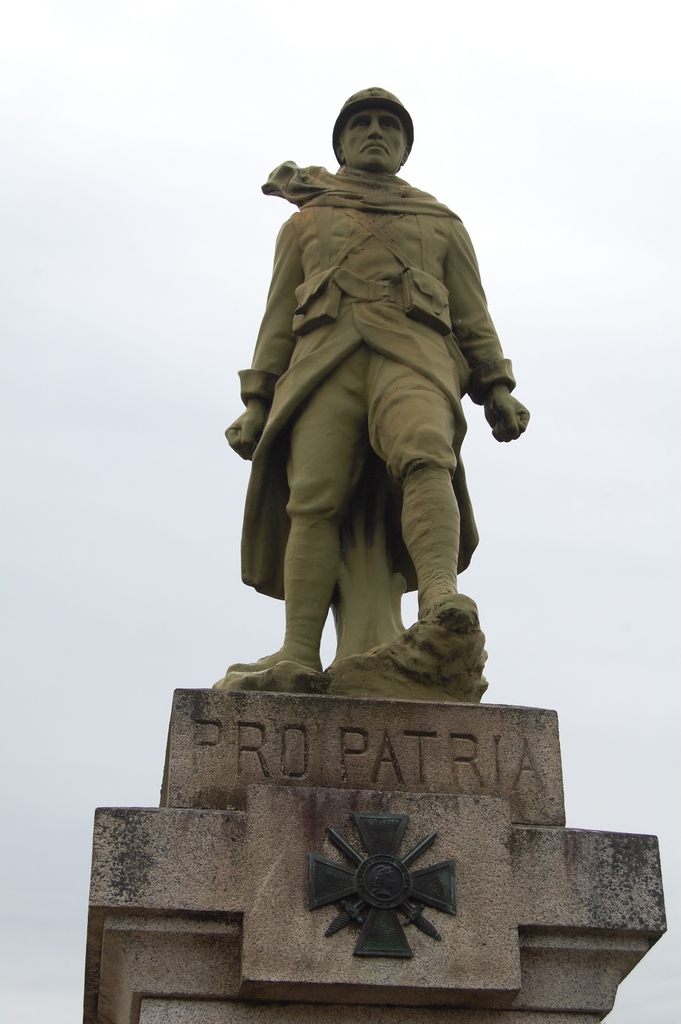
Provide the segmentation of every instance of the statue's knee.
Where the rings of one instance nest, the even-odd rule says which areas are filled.
[[[456,467],[456,459],[451,442],[435,429],[424,427],[417,431],[397,438],[390,451],[386,463],[390,477],[401,485],[413,473],[428,469],[445,470],[452,476]]]
[[[344,504],[344,495],[340,493],[337,487],[317,483],[291,488],[290,496],[286,508],[289,518],[300,517],[310,520],[333,522],[338,521]]]

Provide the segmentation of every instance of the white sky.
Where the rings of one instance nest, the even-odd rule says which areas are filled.
[[[2,999],[8,1024],[66,1024],[80,1017],[92,812],[96,805],[155,805],[158,798],[172,689],[212,685],[230,662],[268,654],[281,643],[282,606],[243,587],[239,578],[239,533],[248,466],[231,453],[221,433],[240,410],[236,370],[248,366],[267,288],[276,230],[293,209],[259,191],[271,168],[286,159],[335,167],[329,138],[336,112],[349,93],[372,84],[388,88],[404,99],[417,125],[414,152],[402,174],[458,211],[473,234],[494,319],[533,417],[527,436],[513,446],[494,443],[479,409],[468,405],[470,429],[463,455],[483,541],[460,586],[478,602],[488,642],[488,701],[556,708],[560,715],[569,826],[659,834],[672,931],[621,987],[612,1024],[675,1024],[681,1017],[680,951],[681,845],[678,811],[679,518],[678,455],[678,269],[677,42],[671,2],[439,3],[246,4],[200,0],[22,3],[7,4],[3,19],[5,254],[4,297],[8,600],[5,717],[6,956]]]

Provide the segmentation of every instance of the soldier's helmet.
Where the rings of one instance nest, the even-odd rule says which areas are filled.
[[[333,146],[334,152],[340,164],[344,163],[340,149],[340,138],[343,130],[352,115],[362,109],[366,109],[371,107],[389,110],[399,118],[405,130],[407,138],[407,145],[403,159],[402,164],[406,161],[412,147],[414,136],[413,122],[408,111],[397,97],[386,90],[376,87],[372,87],[353,94],[344,104],[336,120],[333,130]]]

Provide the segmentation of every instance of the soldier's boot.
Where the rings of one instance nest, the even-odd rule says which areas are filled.
[[[458,504],[453,489],[449,470],[426,466],[410,472],[403,484],[402,529],[404,541],[416,571],[419,597],[419,619],[423,619],[437,608],[449,602],[457,592],[457,569],[460,534],[460,520]]]
[[[245,673],[263,671],[286,661],[321,673],[322,669],[319,652],[322,634],[330,606],[340,567],[340,544],[337,522],[301,516],[292,517],[284,564],[284,584],[286,615],[286,632],[283,646],[280,650],[253,663],[232,665],[228,671]]]

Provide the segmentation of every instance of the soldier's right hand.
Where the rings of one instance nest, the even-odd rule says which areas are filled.
[[[251,460],[267,420],[268,412],[268,407],[262,400],[250,398],[246,411],[225,431],[225,435],[232,449],[245,460]]]

